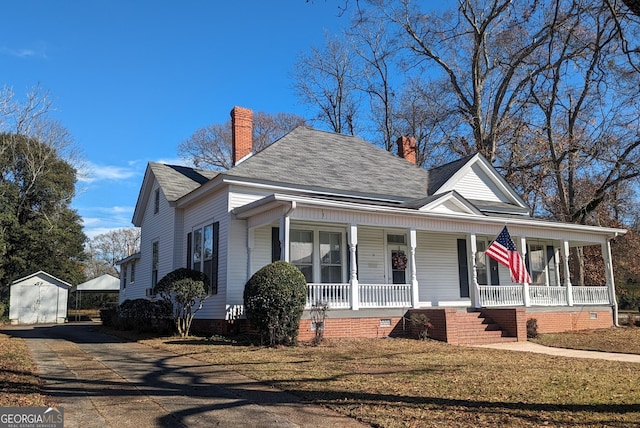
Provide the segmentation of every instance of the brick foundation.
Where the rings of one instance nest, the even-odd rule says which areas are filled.
[[[432,325],[429,331],[429,338],[455,344],[477,344],[507,341],[527,341],[527,320],[536,319],[538,333],[551,333],[606,328],[613,327],[612,309],[607,307],[533,308],[516,307],[518,308],[484,308],[480,310],[474,310],[463,308],[436,308],[414,309],[376,316],[372,316],[377,311],[359,312],[343,311],[333,314],[330,310],[325,322],[323,338],[372,338],[395,337],[418,337],[418,327],[412,326],[410,322],[411,315],[417,313],[427,315]],[[251,332],[250,327],[246,320],[237,320],[233,321],[195,319],[192,326],[192,333],[207,335],[215,334],[232,335]],[[316,334],[312,321],[308,317],[301,319],[298,340],[303,341],[312,341]]]
[[[538,312],[532,311],[527,311],[526,316],[527,319],[536,319],[538,333],[554,333],[574,331],[596,329],[609,328],[613,326],[613,318],[611,309],[606,310],[601,308],[575,307],[572,311],[542,311]]]

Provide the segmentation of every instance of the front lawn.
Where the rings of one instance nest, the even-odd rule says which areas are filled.
[[[294,348],[265,348],[213,340],[165,338],[142,340],[147,345],[166,349],[213,364],[225,365],[248,376],[271,384],[377,427],[487,427],[504,426],[637,427],[640,423],[640,368],[637,364],[594,360],[572,359],[535,354],[453,346],[438,342],[401,339],[369,339],[329,340],[317,347],[305,346]]]
[[[22,339],[0,334],[0,407],[9,406],[43,406],[52,404],[40,393],[40,380],[37,374],[37,369],[30,356],[25,343]]]
[[[532,341],[543,345],[557,347],[586,350],[633,354],[640,354],[640,327],[614,327],[614,328],[599,330],[591,330],[568,333],[552,334],[543,334]]]

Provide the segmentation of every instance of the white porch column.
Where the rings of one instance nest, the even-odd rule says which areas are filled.
[[[409,232],[410,265],[411,275],[412,304],[412,308],[419,308],[419,286],[417,278],[416,254],[417,240],[417,233],[415,229],[410,229]]]
[[[477,279],[477,268],[476,261],[477,245],[477,241],[476,234],[470,234],[469,238],[471,262],[471,291],[470,289],[471,294],[472,304],[474,308],[481,308],[480,293],[480,288]]]
[[[567,288],[567,301],[569,306],[574,306],[573,297],[572,286],[570,278],[569,259],[569,252],[570,254],[569,245],[569,241],[565,240],[562,247],[563,265],[565,281],[565,285]]]
[[[607,243],[602,243],[602,254],[604,261],[605,266],[606,284],[608,288],[609,292],[609,298],[613,309],[614,323],[615,326],[619,326],[618,321],[618,308],[615,291],[615,284],[613,268],[612,263],[612,259],[610,239],[605,242]]]
[[[350,268],[350,277],[351,299],[351,310],[359,310],[359,293],[357,261],[356,252],[358,240],[357,237],[357,225],[350,225],[349,241],[348,246],[349,246]]]
[[[530,307],[530,306],[529,283],[525,281],[523,284],[523,293],[524,303],[525,307]],[[520,240],[521,254],[522,258],[522,262],[525,263],[526,260],[527,250],[526,238],[521,236]]]

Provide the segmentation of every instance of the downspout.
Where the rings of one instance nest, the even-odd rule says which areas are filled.
[[[617,231],[612,238],[607,239],[606,244],[607,245],[603,245],[603,254],[605,261],[605,265],[608,284],[609,286],[610,298],[612,302],[613,316],[613,322],[615,327],[620,327],[619,322],[618,306],[616,297],[615,288],[615,282],[614,278],[613,269],[611,249],[611,240],[616,238],[618,235]]]
[[[281,249],[281,259],[290,263],[289,247],[290,223],[290,215],[297,207],[296,201],[291,201],[291,205],[287,211],[284,214],[281,221],[280,233]]]

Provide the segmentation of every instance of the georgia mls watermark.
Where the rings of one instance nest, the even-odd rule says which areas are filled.
[[[55,407],[0,407],[0,428],[64,428],[64,409]]]

